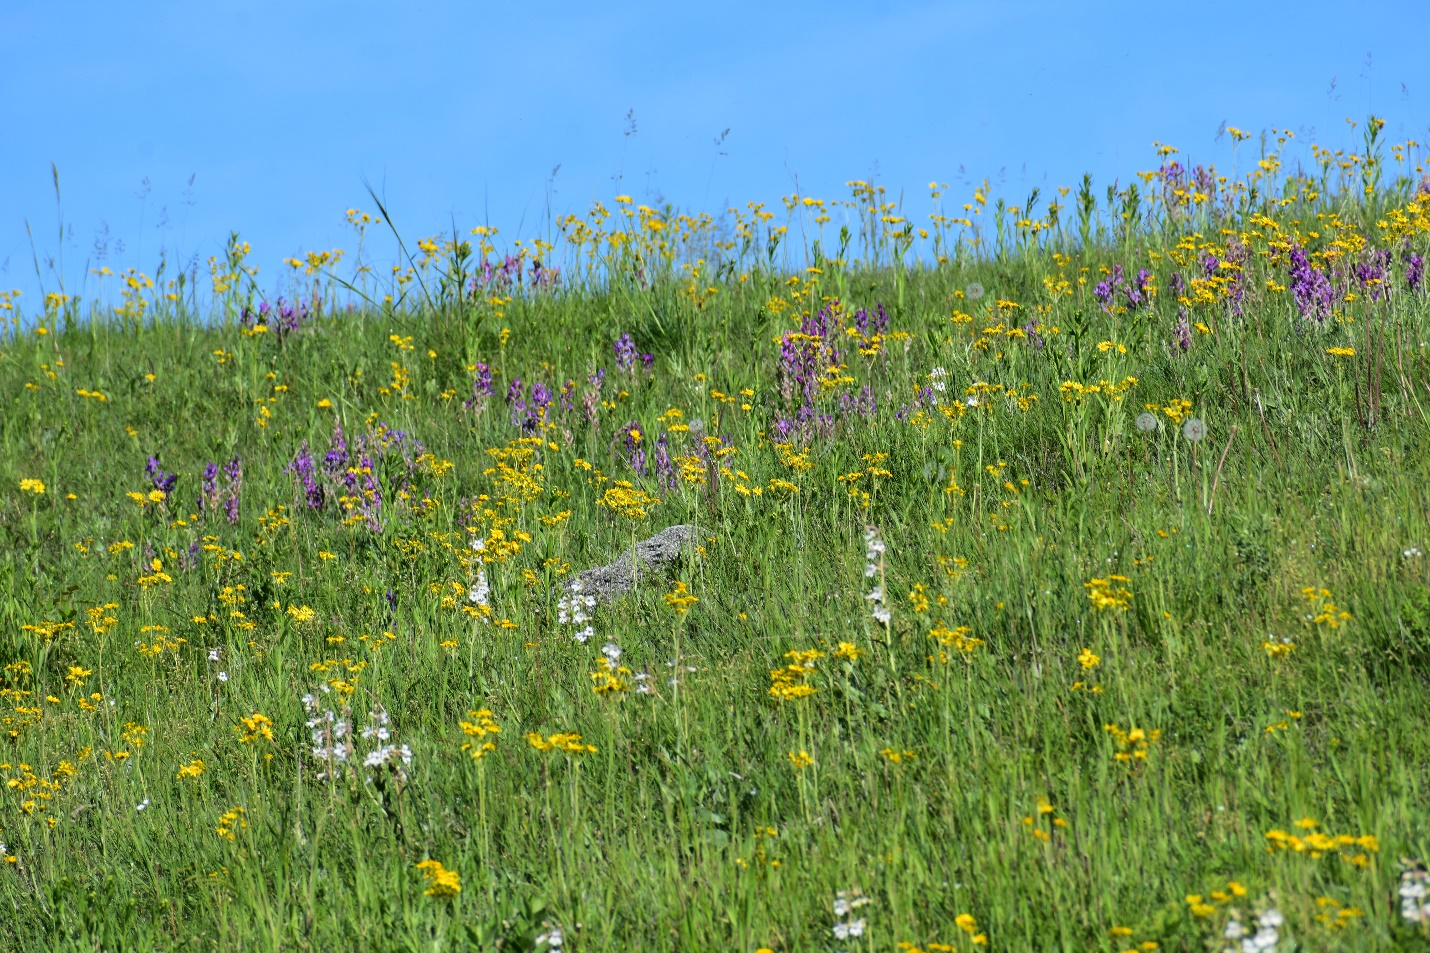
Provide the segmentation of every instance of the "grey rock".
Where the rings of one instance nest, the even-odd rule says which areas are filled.
[[[638,542],[610,564],[582,571],[562,584],[562,589],[569,593],[579,581],[581,593],[594,596],[600,602],[610,602],[634,589],[638,579],[660,574],[684,554],[692,553],[708,534],[693,524],[676,524],[649,538]]]

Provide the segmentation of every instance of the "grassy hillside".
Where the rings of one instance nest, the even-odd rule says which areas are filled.
[[[237,237],[212,268],[213,304],[197,307],[192,285],[131,277],[115,310],[54,294],[41,315],[0,339],[0,776],[0,947],[21,949],[994,950],[1204,950],[1260,923],[1288,949],[1423,949],[1430,940],[1397,895],[1430,852],[1430,577],[1427,306],[1421,271],[1430,211],[1411,186],[1258,179],[1228,187],[1164,165],[1141,198],[1123,191],[1101,224],[1087,188],[1077,216],[997,206],[917,235],[870,187],[842,239],[814,244],[824,204],[792,202],[790,232],[749,211],[734,232],[618,201],[615,214],[561,222],[565,242],[494,259],[495,238],[426,240],[383,292],[319,254],[294,265],[303,305],[259,306]],[[561,581],[678,522],[699,525],[703,546],[614,605],[573,605]]]

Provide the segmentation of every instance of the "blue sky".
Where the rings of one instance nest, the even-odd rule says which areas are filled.
[[[1153,140],[1176,144],[1187,158],[1230,165],[1230,145],[1216,134],[1223,121],[1255,132],[1272,126],[1297,131],[1300,157],[1311,140],[1336,149],[1356,144],[1343,119],[1383,114],[1391,140],[1430,140],[1430,60],[1423,56],[1424,6],[1413,2],[1297,3],[840,2],[606,3],[370,2],[48,2],[0,4],[0,286],[26,289],[32,309],[36,285],[27,218],[42,262],[62,255],[72,288],[107,226],[109,266],[153,271],[162,247],[172,261],[214,255],[231,229],[252,243],[264,286],[284,271],[280,259],[309,249],[353,246],[342,213],[350,206],[370,209],[364,178],[383,195],[405,237],[489,222],[509,238],[536,235],[553,212],[579,211],[620,191],[704,212],[792,193],[843,199],[846,179],[876,176],[917,220],[928,212],[925,185],[947,180],[960,203],[985,176],[1011,201],[1092,173],[1098,186],[1154,166]],[[66,238],[60,241],[50,165],[60,170]]]

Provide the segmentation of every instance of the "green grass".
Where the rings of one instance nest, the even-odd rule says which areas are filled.
[[[1283,949],[1426,949],[1428,934],[1399,917],[1399,858],[1430,858],[1430,557],[1430,452],[1425,415],[1430,309],[1395,273],[1389,305],[1358,293],[1323,329],[1296,316],[1280,252],[1253,235],[1240,317],[1218,284],[1188,317],[1210,328],[1174,354],[1172,272],[1204,274],[1171,225],[1158,234],[960,259],[941,268],[850,268],[792,292],[784,274],[752,268],[697,305],[680,276],[420,307],[323,311],[284,339],[166,309],[84,317],[72,308],[4,338],[0,361],[0,654],[6,681],[0,800],[0,945],[8,949],[524,949],[555,924],[572,950],[895,950],[900,942],[1009,950],[1202,950],[1220,939],[1230,908],[1284,912]],[[774,421],[794,409],[780,390],[778,336],[840,292],[853,308],[887,304],[891,334],[877,343],[838,336],[846,368],[813,393],[831,429],[777,448]],[[703,552],[623,601],[596,609],[587,645],[556,619],[560,576],[609,561],[634,539],[681,521],[707,530]],[[381,444],[384,425],[409,436],[372,462],[384,501],[378,530],[335,499],[311,510],[286,469],[305,440],[321,465],[334,421]],[[304,694],[363,728],[380,705],[413,758],[403,771],[361,765],[369,740],[329,780],[312,750]],[[734,447],[716,480],[694,469],[673,490],[631,471],[617,429],[636,420],[651,460],[663,431],[675,457],[692,445],[670,407]],[[513,377],[577,389],[526,445],[502,397]],[[1152,269],[1161,293],[1142,309],[1101,308],[1092,289],[1112,263]],[[242,458],[241,518],[196,508],[204,465]],[[1326,852],[1270,851],[1269,830],[1307,837],[1306,817],[1324,834],[1376,838]],[[1133,418],[1180,398],[1209,430],[1194,446],[1170,419],[1144,434]],[[841,944],[831,932],[837,890],[865,893],[865,936]],[[817,648],[807,696],[776,701],[770,672]],[[638,521],[598,504],[619,479],[661,499]],[[478,564],[468,538],[485,539],[492,620],[464,611]],[[460,724],[485,707],[500,726],[493,751],[474,761]],[[655,357],[652,371],[618,372],[610,346],[623,331]],[[592,690],[605,642],[619,643],[626,691]],[[496,392],[479,416],[464,408],[476,361],[493,365]],[[461,877],[455,897],[429,896],[419,863],[432,858]],[[538,752],[526,733],[578,732],[594,752]],[[147,456],[179,478],[167,500],[148,501]],[[1110,726],[1161,733],[1123,761]],[[1111,577],[1131,598],[1097,609],[1087,583]],[[594,426],[581,406],[594,368],[608,369]],[[869,387],[877,413],[839,413],[838,397]],[[888,551],[866,579],[865,526],[875,526]],[[1130,379],[1126,392],[1076,395],[1063,384]],[[681,616],[663,598],[679,579],[698,600]],[[901,414],[938,366],[947,389]],[[882,581],[891,623],[877,624],[866,595]],[[1375,211],[1341,208],[1376,241]],[[1007,332],[1033,320],[1046,345]],[[976,279],[990,292],[975,303],[961,289]]]

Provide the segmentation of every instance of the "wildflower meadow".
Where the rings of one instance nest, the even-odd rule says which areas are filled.
[[[881,184],[851,181],[848,196],[746,204],[714,217],[613,196],[514,242],[489,226],[418,237],[375,198],[348,212],[352,242],[290,259],[282,276],[257,274],[243,236],[189,272],[89,269],[80,288],[47,273],[43,300],[0,294],[0,945],[13,950],[320,950],[1161,951],[1420,950],[1430,948],[1430,426],[1430,311],[1423,265],[1430,242],[1430,187],[1417,142],[1389,143],[1371,116],[1360,148],[1290,161],[1291,134],[1236,131],[1238,169],[1212,169],[1158,144],[1153,169],[1112,187],[1090,181],[1017,200],[930,183],[935,214],[916,222]],[[695,527],[681,559],[634,569],[635,589],[609,601],[571,581],[675,525]],[[371,258],[378,230],[401,243],[396,263]]]

